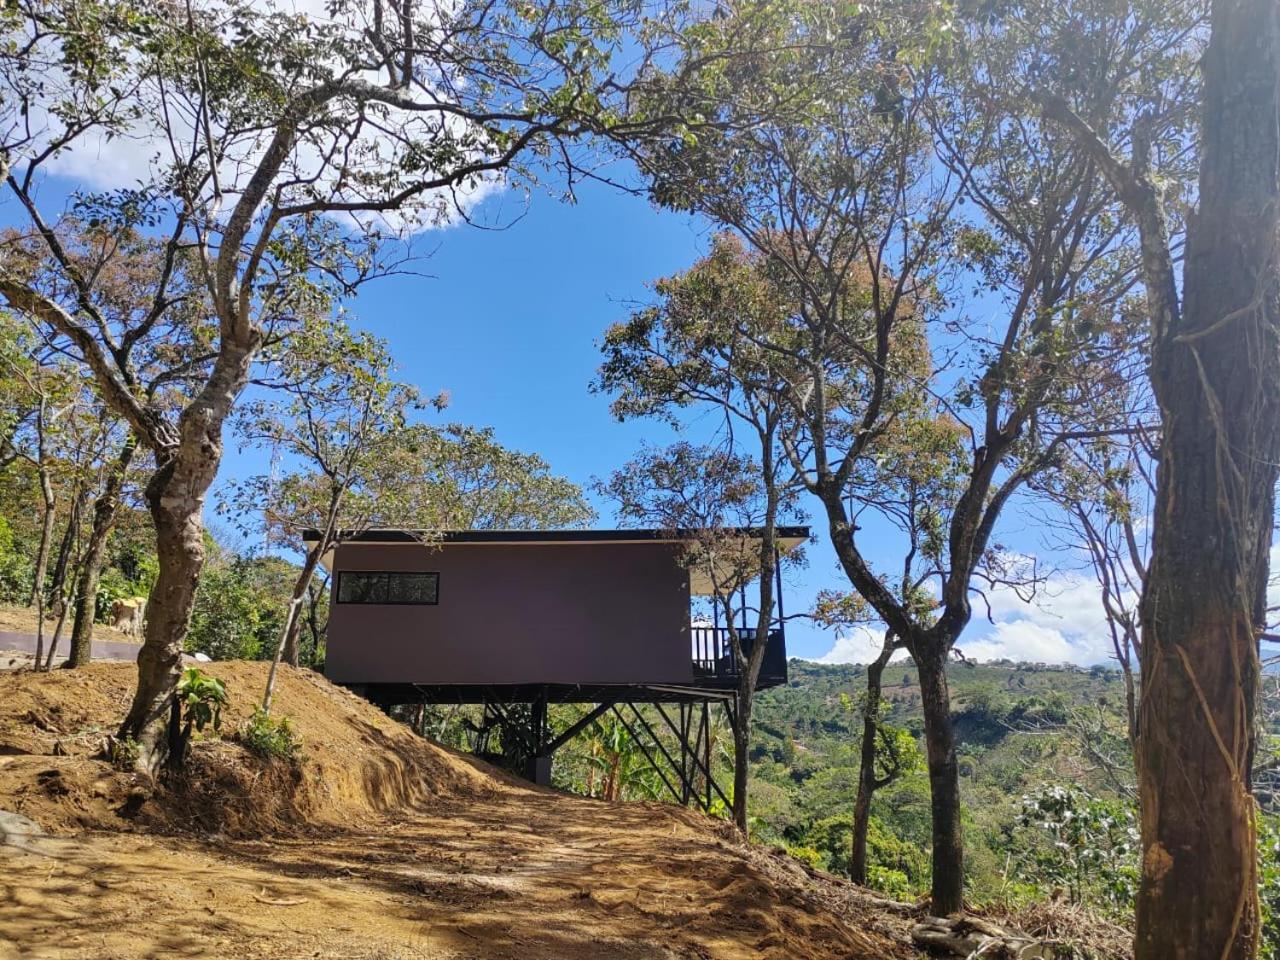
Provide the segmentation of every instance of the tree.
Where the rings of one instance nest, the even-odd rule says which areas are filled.
[[[279,660],[297,667],[303,607],[321,557],[345,539],[363,531],[400,491],[376,482],[410,406],[416,402],[416,391],[391,380],[392,362],[386,344],[371,335],[354,332],[341,323],[322,323],[291,336],[288,351],[277,360],[278,396],[246,402],[239,418],[239,432],[250,443],[287,458],[299,467],[283,477],[257,476],[240,482],[232,504],[238,516],[249,516],[247,508],[261,507],[269,529],[282,527],[298,537],[306,528],[320,531],[317,539],[309,544],[291,592],[264,693],[262,711],[269,714]]]
[[[93,623],[97,610],[98,585],[107,545],[126,486],[134,485],[130,467],[146,469],[137,454],[137,436],[109,406],[86,395],[80,406],[96,408],[88,415],[92,426],[102,428],[101,449],[92,457],[80,457],[75,466],[93,497],[93,521],[74,578],[74,606],[70,666],[82,666],[90,661]],[[83,276],[93,276],[93,303],[108,331],[126,330],[138,315],[152,306],[147,299],[150,278],[167,268],[158,259],[162,246],[130,228],[113,234],[73,217],[63,219],[68,232],[62,252]],[[135,386],[156,409],[171,411],[185,402],[191,382],[200,375],[209,358],[207,332],[188,317],[138,327],[114,346],[113,358],[136,375]],[[57,260],[48,254],[41,241],[10,230],[3,239],[10,272],[54,295],[63,287]],[[76,356],[36,317],[26,317],[52,337],[47,349]],[[77,377],[84,393],[94,392],[93,374],[81,367]],[[186,281],[175,278],[171,288],[176,304],[187,297]]]
[[[868,885],[868,838],[874,794],[899,778],[907,769],[900,747],[900,732],[885,724],[882,690],[883,674],[891,659],[903,647],[891,630],[885,630],[881,647],[875,658],[866,665],[866,687],[856,707],[862,718],[857,785],[849,844],[849,877],[857,884]],[[815,613],[815,620],[828,625],[847,626],[858,624],[867,616],[865,605],[856,594],[827,594],[820,597]],[[856,705],[850,700],[850,710]]]
[[[1136,752],[1138,729],[1137,704],[1138,664],[1141,642],[1138,608],[1150,554],[1150,531],[1147,522],[1154,493],[1154,477],[1158,431],[1149,421],[1155,418],[1143,403],[1123,418],[1134,427],[1130,435],[1087,440],[1069,445],[1058,470],[1036,479],[1031,486],[1043,492],[1066,521],[1046,517],[1046,524],[1064,530],[1054,547],[1084,554],[1098,588],[1112,650],[1124,680],[1127,730],[1130,748]]]
[[[1257,953],[1260,931],[1257,895],[1256,816],[1250,781],[1256,738],[1254,719],[1259,680],[1258,636],[1265,626],[1268,567],[1280,446],[1280,291],[1277,287],[1276,243],[1280,202],[1280,134],[1268,119],[1280,111],[1280,11],[1267,0],[1217,0],[1212,5],[1210,41],[1204,55],[1197,213],[1187,228],[1185,259],[1179,284],[1168,203],[1153,165],[1153,141],[1138,124],[1123,159],[1124,144],[1060,97],[1043,96],[1045,113],[1071,131],[1105,175],[1139,230],[1152,348],[1150,376],[1162,423],[1151,552],[1141,604],[1142,649],[1137,752],[1142,851],[1135,952],[1136,958],[1251,957]]]
[[[508,450],[492,441],[492,431],[454,426],[440,428],[409,422],[410,413],[420,405],[416,390],[392,380],[393,362],[384,341],[328,322],[305,336],[295,336],[275,372],[276,394],[247,402],[238,418],[239,433],[249,443],[288,459],[294,467],[282,476],[258,475],[236,482],[220,509],[242,519],[245,532],[261,515],[268,535],[292,543],[311,533],[288,606],[277,657],[297,667],[304,603],[317,597],[311,587],[321,558],[338,544],[378,525],[414,530],[425,542],[447,529],[515,529],[582,525],[593,515],[576,486],[551,474],[541,458]],[[442,395],[431,402],[438,411],[447,403]],[[269,691],[262,708],[269,713]]]
[[[682,563],[708,578],[716,622],[724,624],[736,673],[732,812],[735,825],[746,835],[752,707],[770,632],[782,619],[773,612],[777,601],[774,581],[780,561],[778,526],[791,505],[786,490],[755,461],[724,448],[718,449],[681,442],[661,450],[644,450],[618,472],[600,489],[615,501],[624,520],[671,531],[681,531],[684,538]],[[754,582],[755,606],[748,601],[747,586]],[[743,529],[753,532],[744,538]]]
[[[53,478],[54,465],[50,447],[50,432],[71,404],[70,396],[73,391],[69,386],[65,369],[47,366],[42,355],[45,351],[37,349],[35,353],[7,355],[3,358],[9,375],[22,383],[33,409],[26,441],[19,435],[11,436],[9,442],[16,457],[26,461],[36,472],[40,494],[40,533],[27,605],[36,609],[37,633],[34,667],[39,670],[43,661],[45,628],[46,578],[56,519],[56,502]]]
[[[77,601],[81,558],[79,546],[83,508],[98,486],[104,455],[115,443],[120,422],[102,412],[76,368],[60,359],[57,348],[17,320],[11,332],[14,338],[0,347],[0,363],[18,405],[28,407],[14,420],[7,441],[14,460],[25,464],[33,472],[41,506],[38,538],[27,604],[36,610],[36,669],[50,668],[72,603]],[[46,622],[50,609],[58,620],[46,652]],[[57,530],[60,512],[64,514],[60,536]]]
[[[689,85],[678,67],[664,95],[690,101],[716,121],[694,139],[645,144],[640,160],[662,202],[703,212],[736,231],[786,279],[789,322],[760,347],[786,357],[797,373],[788,380],[786,450],[798,474],[823,508],[836,554],[849,581],[909,650],[919,669],[933,809],[932,910],[945,915],[963,906],[963,847],[956,757],[945,665],[972,614],[972,592],[985,581],[1021,580],[992,537],[1004,507],[1031,479],[1054,465],[1064,442],[1118,428],[1091,420],[1088,399],[1109,388],[1117,357],[1130,354],[1134,335],[1119,307],[1135,282],[1138,259],[1114,197],[1076,141],[1042,120],[1026,87],[1049,70],[1064,93],[1114,123],[1171,93],[1173,69],[1185,63],[1186,19],[1153,4],[1117,21],[1113,8],[1019,4],[972,14],[957,38],[934,16],[894,5],[828,23],[820,15],[781,19],[775,28],[796,41],[752,65],[767,81],[749,84],[729,68],[704,86]],[[927,509],[903,511],[901,499],[877,494],[905,466],[950,478],[950,491]],[[902,564],[891,580],[871,564],[859,532],[875,516],[900,530]],[[809,92],[786,119],[748,125],[772,90],[790,82]],[[881,456],[881,441],[898,430],[928,434],[916,463]],[[745,6],[722,17],[711,40],[760,23],[760,12]],[[979,310],[960,297],[960,283],[974,283]],[[928,583],[940,601],[925,608],[915,600]],[[885,549],[884,528],[876,524],[876,551]]]
[[[126,480],[137,451],[137,439],[133,431],[127,431],[115,457],[108,465],[102,485],[93,505],[93,517],[89,536],[85,546],[75,593],[75,606],[68,666],[72,668],[83,667],[92,659],[92,632],[97,613],[97,601],[101,574],[107,551],[108,540],[113,529]]]
[[[455,424],[437,425],[411,424],[394,447],[393,458],[387,465],[384,484],[398,486],[406,502],[395,513],[385,511],[379,523],[402,526],[425,522],[437,529],[545,530],[583,527],[596,517],[578,485],[552,472],[549,465],[540,455],[513,450],[497,442],[492,428]]]
[[[160,570],[150,600],[136,695],[118,734],[139,741],[139,766],[155,771],[169,752],[164,719],[171,708],[185,633],[203,560],[202,505],[221,458],[224,426],[264,346],[287,338],[298,323],[388,268],[381,245],[390,217],[409,228],[466,214],[462,198],[499,174],[518,180],[520,158],[554,157],[572,163],[566,143],[615,120],[606,103],[618,91],[609,56],[628,8],[608,4],[403,6],[396,17],[344,0],[329,5],[325,22],[218,0],[188,5],[180,18],[162,3],[103,4],[27,0],[7,12],[0,166],[30,232],[57,267],[47,284],[0,261],[0,295],[13,307],[48,324],[92,373],[105,403],[127,422],[156,462],[145,492],[155,529]],[[58,221],[43,209],[37,189],[52,159],[124,132],[156,151],[136,187],[76,196],[74,219]],[[95,278],[69,251],[84,224],[110,238],[145,230],[158,247],[157,268],[143,290],[146,305],[122,320],[105,316],[95,297]],[[209,349],[203,365],[181,367],[191,392],[177,410],[167,411],[139,389],[142,379],[127,347],[178,316],[201,330]]]
[[[719,536],[727,512],[758,533],[755,555],[730,564],[731,574],[715,585],[738,668],[734,818],[741,831],[747,826],[747,759],[753,698],[778,600],[773,582],[778,562],[778,530],[782,518],[794,510],[793,488],[782,447],[785,411],[781,400],[790,369],[784,358],[759,347],[759,339],[768,337],[783,316],[774,288],[735,242],[722,236],[708,255],[683,274],[657,282],[658,303],[607,331],[597,389],[616,395],[611,409],[621,418],[645,415],[664,417],[673,422],[681,409],[695,404],[715,412],[724,425],[725,448],[718,453],[689,446],[674,447],[670,456],[644,456],[633,467],[649,481],[640,487],[628,487],[625,476],[614,476],[615,495],[629,517],[649,516],[660,526],[683,526],[713,537],[698,549],[718,556],[726,552]],[[757,595],[749,651],[734,624],[732,594],[754,578]],[[691,515],[660,520],[680,506]],[[707,503],[700,505],[692,493],[700,487]]]

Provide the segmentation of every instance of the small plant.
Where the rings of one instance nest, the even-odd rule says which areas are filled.
[[[208,675],[198,668],[193,667],[186,670],[178,684],[176,694],[178,702],[183,711],[184,731],[184,740],[189,739],[192,728],[202,733],[206,726],[211,726],[216,733],[221,728],[221,710],[228,702],[225,684],[222,680]]]
[[[170,765],[171,769],[180,769],[184,761],[193,731],[203,732],[206,727],[211,727],[216,732],[220,730],[222,708],[229,702],[225,682],[193,667],[185,671],[177,686],[171,714],[170,733],[171,752]]]
[[[139,743],[134,737],[126,737],[120,738],[108,738],[107,743],[110,761],[117,769],[128,770],[132,769],[136,766],[139,756]]]
[[[238,738],[248,749],[265,758],[282,760],[292,763],[296,762],[301,758],[302,746],[301,741],[289,718],[284,716],[275,719],[259,707],[239,731]]]

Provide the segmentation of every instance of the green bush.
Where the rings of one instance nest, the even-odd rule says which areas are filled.
[[[1258,851],[1259,867],[1259,894],[1261,903],[1263,940],[1260,952],[1261,960],[1280,960],[1280,817],[1261,817],[1259,825]]]
[[[824,857],[820,851],[810,846],[794,846],[788,845],[785,850],[791,857],[813,868],[824,868]]]
[[[202,732],[206,726],[211,726],[216,733],[221,728],[221,709],[229,702],[224,682],[203,672],[200,668],[191,667],[184,672],[177,686],[177,702],[182,710],[186,731],[183,737],[189,737],[191,729]]]
[[[883,893],[891,899],[904,900],[910,899],[915,892],[912,883],[905,873],[897,870],[889,869],[869,864],[867,874],[868,886]]]
[[[1138,877],[1137,853],[1139,841],[1134,808],[1119,801],[1099,799],[1078,788],[1050,785],[1025,796],[1011,852],[1016,875],[1045,889],[1064,889],[1073,903],[1091,902],[1118,912],[1126,912],[1132,908]]]
[[[264,758],[282,760],[293,764],[300,760],[302,753],[302,743],[289,718],[285,715],[275,719],[259,707],[240,729],[238,736],[239,741],[256,754]]]
[[[819,821],[811,826],[802,842],[822,854],[822,861],[819,866],[834,873],[848,875],[850,868],[851,845],[852,839],[852,813],[842,813]]]
[[[878,815],[872,815],[868,825],[868,878],[870,884],[893,896],[903,895],[922,888],[928,882],[930,866],[928,856],[921,845],[901,837],[890,825]],[[906,887],[905,892],[898,889],[900,876]],[[874,880],[872,876],[881,876],[881,881]]]
[[[26,549],[26,545],[16,542],[11,526],[4,518],[0,516],[0,603],[26,604],[34,575],[34,565],[31,560],[34,551]]]

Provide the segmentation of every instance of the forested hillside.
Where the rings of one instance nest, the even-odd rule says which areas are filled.
[[[949,671],[966,809],[972,890],[985,897],[1015,891],[1021,877],[1007,868],[1024,796],[1048,785],[1070,786],[1111,801],[1132,795],[1133,780],[1124,737],[1123,683],[1119,671],[1102,667],[1090,670],[1046,665],[955,663]],[[837,872],[847,865],[851,802],[856,787],[861,720],[858,704],[865,678],[865,666],[825,665],[792,660],[789,685],[763,694],[753,758],[756,782],[753,806],[761,834],[782,841],[793,853]],[[893,663],[885,673],[886,724],[901,753],[904,769],[898,780],[877,793],[873,807],[872,856],[875,882],[891,890],[918,892],[926,876],[929,817],[928,783],[917,744],[922,723],[917,673],[909,662]]]
[[[1126,734],[1124,681],[1120,670],[1102,665],[1089,668],[1006,662],[957,662],[949,670],[966,818],[967,885],[977,901],[1023,903],[1052,894],[1121,916],[1130,906],[1137,880],[1135,782]],[[826,665],[792,659],[789,685],[761,694],[752,757],[752,832],[807,862],[841,874],[848,868],[853,795],[857,784],[861,719],[858,706],[867,668],[859,665]],[[885,673],[886,725],[901,755],[905,772],[875,795],[869,841],[871,884],[899,896],[923,894],[928,886],[929,788],[918,745],[922,721],[917,673],[909,662],[892,663]],[[1262,715],[1267,728],[1260,771],[1272,771],[1271,781],[1261,776],[1258,791],[1264,814],[1264,896],[1273,911],[1280,907],[1280,807],[1273,783],[1280,756],[1280,684],[1266,684]]]

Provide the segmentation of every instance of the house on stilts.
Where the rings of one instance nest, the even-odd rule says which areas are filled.
[[[695,533],[646,529],[534,531],[468,530],[426,534],[412,530],[372,529],[344,539],[321,559],[332,575],[325,675],[384,708],[404,704],[480,704],[486,717],[520,738],[528,779],[549,784],[553,757],[558,749],[607,712],[617,716],[677,801],[708,807],[728,799],[712,774],[712,711],[723,710],[730,725],[736,725],[738,673],[727,626],[715,615],[695,618],[694,604],[725,588],[730,572],[692,561]],[[782,579],[777,573],[777,604],[756,689],[783,685],[787,677]],[[759,555],[759,533],[738,528],[716,534],[741,556]],[[547,722],[549,704],[590,704],[579,720],[558,731]],[[781,529],[778,552],[789,553],[809,538],[807,527]],[[732,588],[746,599],[748,576],[740,565]],[[748,651],[755,633],[738,630]]]

